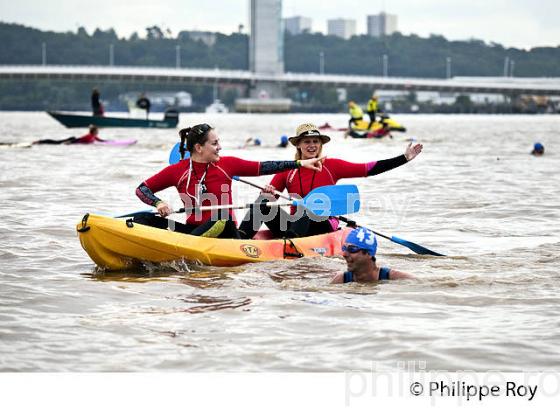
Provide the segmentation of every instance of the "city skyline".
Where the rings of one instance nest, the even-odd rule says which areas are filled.
[[[560,46],[560,28],[555,21],[560,12],[560,3],[548,0],[495,0],[476,4],[466,0],[450,0],[444,3],[433,0],[414,1],[410,0],[394,0],[388,5],[381,0],[373,1],[358,0],[353,10],[341,6],[340,2],[322,2],[318,0],[283,0],[282,14],[284,18],[298,15],[313,19],[312,31],[326,33],[328,19],[354,19],[357,23],[357,34],[366,34],[366,15],[375,15],[383,11],[398,16],[398,30],[405,35],[415,34],[425,38],[433,34],[443,36],[450,40],[468,40],[473,38],[506,46],[526,49],[543,46],[555,47]],[[43,30],[75,32],[81,26],[91,33],[97,28],[104,30],[113,28],[120,37],[129,37],[134,31],[144,37],[146,27],[155,25],[170,29],[174,35],[183,30],[197,30],[221,32],[227,34],[237,31],[240,23],[244,25],[244,33],[249,31],[248,0],[236,1],[214,0],[212,8],[205,8],[193,0],[163,0],[159,2],[136,0],[133,8],[128,4],[123,4],[108,0],[99,0],[93,3],[80,0],[57,0],[47,3],[36,0],[21,0],[16,3],[0,0],[2,12],[1,22],[16,23]]]

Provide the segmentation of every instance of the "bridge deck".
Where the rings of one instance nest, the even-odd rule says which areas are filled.
[[[76,81],[101,81],[204,84],[225,83],[250,85],[259,82],[269,82],[296,86],[312,85],[340,87],[353,87],[366,86],[375,89],[414,91],[428,91],[509,94],[560,95],[560,78],[480,77],[460,77],[448,79],[434,79],[339,75],[308,73],[265,74],[242,71],[211,69],[184,69],[152,67],[101,66],[10,65],[0,66],[0,80],[27,80],[42,79]]]

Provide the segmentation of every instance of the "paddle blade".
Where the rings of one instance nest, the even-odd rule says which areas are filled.
[[[174,146],[171,151],[169,157],[169,164],[172,165],[178,163],[180,160],[180,142],[179,142],[174,145]],[[190,157],[190,154],[187,150],[187,152],[185,152],[185,156],[184,160]]]
[[[297,200],[292,203],[296,206],[303,206],[318,216],[332,216],[343,215],[358,212],[360,208],[360,201],[358,189],[356,185],[330,185],[320,187],[313,190],[302,200]]]
[[[436,256],[445,256],[445,255],[435,252],[429,249],[415,243],[399,238],[395,236],[391,236],[390,240],[393,242],[400,244],[410,249],[416,253],[419,254],[426,254]]]

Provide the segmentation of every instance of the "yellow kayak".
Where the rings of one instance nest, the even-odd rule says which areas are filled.
[[[125,270],[139,265],[143,261],[156,263],[177,260],[186,260],[214,266],[235,266],[247,263],[304,257],[341,255],[341,244],[351,229],[346,228],[326,234],[290,239],[248,240],[208,238],[183,234],[139,224],[126,220],[92,214],[86,214],[77,225],[78,236],[83,248],[98,266],[110,270]]]
[[[356,123],[353,123],[352,128],[353,131],[366,131],[373,132],[378,130],[382,128],[382,124],[378,121],[375,121],[369,129],[368,128],[370,122],[366,120],[361,120]],[[405,132],[406,128],[392,118],[386,117],[384,121],[388,124],[390,131],[398,131]],[[342,131],[348,131],[347,127],[338,128],[331,126],[328,122],[318,127],[320,130],[324,130],[329,131],[329,130]]]
[[[371,127],[368,130],[369,121],[364,120],[360,120],[352,125],[352,130],[357,131],[376,131],[382,128],[381,123],[377,121],[373,123]],[[406,131],[405,127],[404,127],[399,123],[391,118],[386,118],[385,121],[388,125],[391,131],[402,131],[402,132]]]

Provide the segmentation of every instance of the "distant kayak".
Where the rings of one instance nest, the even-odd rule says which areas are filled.
[[[390,139],[392,137],[389,133],[385,134],[378,131],[360,131],[352,130],[348,132],[348,135],[353,138],[364,139],[373,139],[378,140],[383,139],[386,137]]]
[[[353,131],[376,131],[382,128],[382,124],[378,121],[374,122],[368,130],[369,121],[361,120],[351,126]],[[406,128],[392,118],[387,118],[383,121],[389,126],[390,131],[396,131],[405,132]],[[328,123],[326,123],[318,127],[319,129],[324,130],[344,131],[348,131],[348,128],[346,127],[337,128],[332,126]]]

